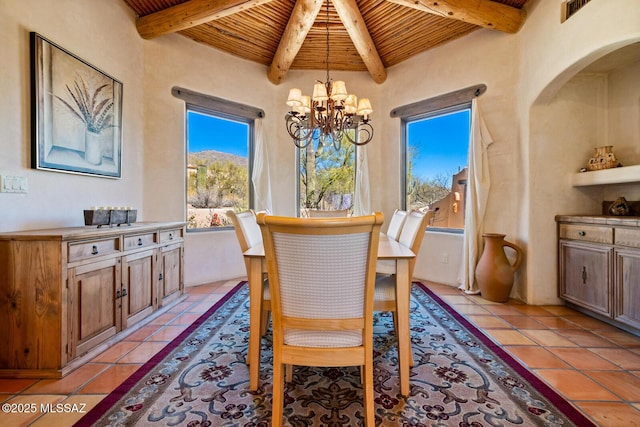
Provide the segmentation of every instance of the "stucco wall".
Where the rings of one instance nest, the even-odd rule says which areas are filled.
[[[137,36],[130,10],[124,3],[105,0],[84,1],[78,0],[41,1],[37,0],[0,0],[0,43],[1,47],[0,78],[0,174],[26,177],[28,181],[28,194],[0,193],[0,231],[6,231],[63,226],[83,225],[83,210],[91,206],[122,205],[138,207],[140,219],[146,217],[142,199],[145,162],[143,150],[143,105],[140,101],[143,97],[143,56],[141,39]],[[29,169],[31,164],[29,35],[33,30],[122,82],[124,90],[123,103],[123,152],[122,179],[109,179]]]

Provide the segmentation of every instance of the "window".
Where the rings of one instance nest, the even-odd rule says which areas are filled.
[[[353,214],[353,209],[355,185],[355,160],[356,146],[345,139],[334,145],[334,143],[322,144],[316,138],[305,148],[299,150],[298,160],[299,180],[298,190],[299,210],[299,216],[308,217],[310,210],[348,210],[349,214]]]
[[[403,127],[405,143],[405,205],[407,209],[432,210],[435,214],[430,226],[447,229],[464,229],[464,218],[468,165],[468,152],[470,132],[470,102],[457,106],[428,112],[403,119]]]
[[[172,95],[184,101],[186,106],[186,210],[187,231],[215,230],[227,226],[231,226],[231,221],[225,216],[228,210],[242,211],[252,207],[253,199],[251,181],[253,157],[254,124],[256,119],[264,117],[264,110],[178,87],[172,87]]]
[[[207,229],[232,225],[225,213],[229,210],[241,211],[250,208],[250,160],[249,155],[251,151],[253,121],[240,118],[232,118],[199,108],[187,105],[187,229]]]

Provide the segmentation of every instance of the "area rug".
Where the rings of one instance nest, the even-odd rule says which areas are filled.
[[[411,296],[411,337],[415,364],[411,369],[411,388],[409,397],[399,396],[397,349],[392,319],[390,313],[376,313],[374,330],[375,364],[374,368],[376,425],[411,427],[442,426],[474,427],[495,426],[594,426],[590,421],[422,284],[414,283]],[[250,393],[246,360],[249,326],[247,284],[243,282],[81,419],[77,426],[158,426],[219,427],[223,426],[266,427],[270,425],[272,362],[270,333],[263,340],[259,390]],[[362,392],[358,368],[319,368],[295,367],[293,381],[287,384],[285,394],[284,424],[295,427],[311,426],[350,427],[363,425]]]

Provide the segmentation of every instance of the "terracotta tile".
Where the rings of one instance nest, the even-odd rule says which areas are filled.
[[[486,315],[468,315],[467,318],[473,322],[479,327],[484,328],[500,328],[504,329],[510,327],[510,325],[502,319],[496,316]]]
[[[589,350],[598,355],[621,367],[623,370],[640,370],[640,355],[622,348],[590,348]]]
[[[193,302],[186,301],[182,301],[184,302],[179,303],[172,307],[169,311],[169,313],[181,313],[193,305]]]
[[[640,402],[640,379],[634,375],[627,372],[617,371],[585,371],[585,374],[604,386],[624,400],[634,402]]]
[[[559,358],[553,353],[541,347],[533,346],[508,346],[504,348],[509,351],[514,356],[524,363],[528,368],[561,369],[571,368],[570,366]]]
[[[212,307],[213,303],[205,301],[197,304],[193,306],[189,307],[188,312],[193,313],[197,313],[202,314],[209,310]]]
[[[575,310],[566,306],[542,306],[544,309],[556,316],[576,315],[578,312]]]
[[[159,330],[163,325],[147,325],[140,328],[124,338],[124,340],[129,341],[133,341],[140,342],[144,341],[150,337],[154,333]]]
[[[520,312],[529,316],[548,316],[552,313],[548,311],[542,307],[538,306],[522,305],[520,306],[515,306],[514,308]]]
[[[522,334],[518,331],[514,330],[491,329],[484,332],[500,344],[505,345],[524,345],[528,346],[535,345],[535,342],[530,339]]]
[[[539,316],[534,319],[551,329],[583,329],[582,326],[560,317],[546,316]]]
[[[21,404],[30,407],[29,412],[25,411],[18,413],[7,413],[3,412],[1,421],[3,425],[12,426],[26,426],[43,415],[42,409],[42,405],[55,404],[63,401],[67,396],[55,394],[51,395],[43,394],[41,395],[18,395],[11,399],[7,400],[7,403],[12,403]],[[32,408],[34,412],[30,412]]]
[[[567,320],[583,327],[586,329],[607,329],[612,330],[616,329],[606,323],[591,317],[581,314],[574,315],[562,316]]]
[[[549,330],[537,330],[528,329],[524,330],[519,331],[529,337],[537,343],[544,346],[553,347],[575,347],[576,344],[553,331]]]
[[[597,331],[598,335],[599,335],[621,346],[629,348],[640,348],[640,337],[635,336],[625,332],[618,329],[613,330],[609,330]]]
[[[559,358],[565,361],[572,366],[581,370],[604,370],[609,371],[616,370],[620,370],[620,367],[614,364],[586,349],[582,348],[554,348],[553,353]]]
[[[640,426],[640,411],[632,406],[620,403],[608,402],[575,402],[576,406],[584,413],[589,416],[601,427]]]
[[[184,313],[179,316],[171,322],[171,325],[182,325],[189,326],[199,318],[202,314],[200,313]]]
[[[157,341],[170,342],[184,331],[188,326],[186,325],[178,325],[174,326],[170,325],[171,326],[166,326],[161,329],[150,337],[149,337],[148,341]]]
[[[92,363],[87,363],[60,379],[49,379],[41,380],[23,392],[25,394],[70,394],[85,384],[110,366],[106,364]]]
[[[110,347],[99,355],[94,358],[91,362],[98,363],[113,363],[133,349],[141,343],[134,341],[121,341]]]
[[[170,323],[178,317],[178,313],[166,312],[168,313],[164,313],[156,318],[149,322],[148,325],[165,325]]]
[[[114,365],[102,373],[78,391],[78,393],[83,394],[110,393],[136,371],[143,364],[123,364],[121,365]]]
[[[494,314],[500,316],[506,316],[510,315],[514,316],[519,315],[523,315],[523,313],[519,311],[515,308],[510,306],[502,305],[482,305],[485,309]]]
[[[589,331],[583,330],[559,330],[558,333],[563,336],[575,343],[581,346],[586,347],[606,347],[608,348],[615,347],[615,344],[610,341],[599,336]]]
[[[595,400],[620,401],[620,398],[582,373],[574,370],[552,369],[537,369],[534,372],[567,398],[573,400]]]
[[[466,296],[464,296],[457,294],[459,295],[442,295],[441,298],[449,304],[454,306],[461,305],[466,305],[473,304],[473,302],[469,300]]]
[[[39,380],[35,379],[0,379],[0,394],[6,394],[4,393],[15,394],[21,391],[34,384]]]
[[[459,305],[454,307],[457,312],[464,315],[472,314],[485,315],[490,315],[491,313],[487,310],[481,306],[473,304],[467,304],[463,305]]]
[[[166,346],[167,343],[163,342],[143,342],[137,347],[117,361],[118,364],[139,363],[145,363],[159,351]]]
[[[520,315],[516,316],[510,315],[499,316],[508,323],[512,327],[519,329],[549,329],[537,320],[539,318],[534,318]]]
[[[28,427],[71,426],[81,418],[106,396],[104,395],[73,395],[61,402],[66,406],[61,409],[68,408],[68,411],[64,412],[49,413],[45,414],[39,418],[32,424]]]

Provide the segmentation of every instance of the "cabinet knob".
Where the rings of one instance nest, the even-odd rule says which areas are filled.
[[[121,295],[123,297],[127,296],[128,294],[126,288],[123,288]]]
[[[173,235],[171,232],[169,235],[169,240],[173,240]]]
[[[585,236],[586,234],[586,232],[581,230],[581,231],[578,232],[578,235],[581,236]]]
[[[582,273],[582,278],[583,284],[585,284],[586,286],[587,276],[586,266],[583,266]]]
[[[93,245],[92,247],[92,251],[91,254],[93,255],[97,255],[99,253],[97,245]]]
[[[120,290],[117,290],[116,293],[116,299],[120,299],[121,298],[121,294]]]
[[[142,246],[143,244],[143,242],[141,238],[139,238],[138,241],[138,246]]]
[[[161,273],[160,272],[158,280],[161,281],[163,280],[163,274]]]

